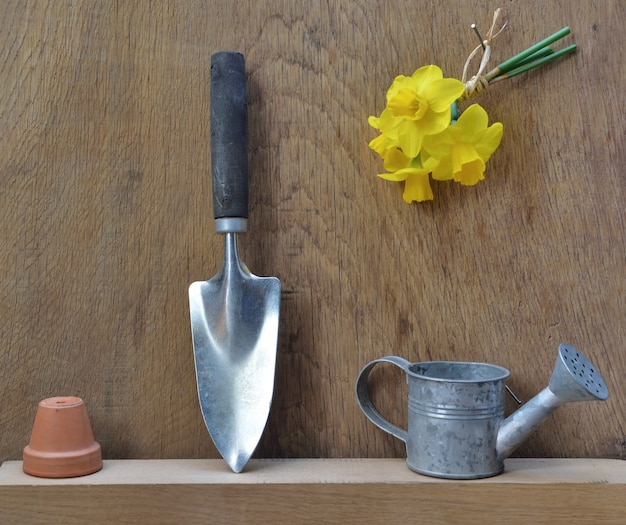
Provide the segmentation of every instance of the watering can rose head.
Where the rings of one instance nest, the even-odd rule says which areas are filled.
[[[379,175],[382,179],[404,183],[403,199],[408,203],[434,199],[429,177],[438,180],[453,180],[464,185],[473,185],[484,178],[486,162],[498,146],[502,137],[503,128],[501,122],[488,126],[487,112],[477,104],[471,106],[459,116],[456,103],[465,90],[465,85],[459,80],[444,77],[440,68],[434,65],[420,67],[409,77],[401,75],[394,80],[387,93],[387,105],[379,117],[370,117],[368,123],[374,128],[380,131],[380,135],[370,142],[369,146],[382,157],[386,173]]]

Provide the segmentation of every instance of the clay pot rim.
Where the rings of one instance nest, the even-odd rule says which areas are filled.
[[[38,406],[50,408],[62,408],[78,406],[85,404],[81,397],[73,396],[57,396],[44,399],[39,402]]]

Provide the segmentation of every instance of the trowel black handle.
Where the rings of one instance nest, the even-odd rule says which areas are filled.
[[[210,123],[213,200],[214,218],[248,218],[248,129],[245,63],[244,56],[236,52],[219,52],[211,56]]]

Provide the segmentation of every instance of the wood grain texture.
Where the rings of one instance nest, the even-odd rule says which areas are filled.
[[[623,503],[626,492],[626,472],[624,461],[579,459],[512,459],[507,461],[506,472],[498,477],[472,481],[454,481],[431,478],[412,473],[400,459],[315,460],[297,459],[293,460],[252,460],[244,473],[235,476],[221,460],[106,460],[103,470],[91,476],[59,480],[34,478],[23,473],[20,462],[6,462],[0,469],[0,500],[5,524],[73,523],[135,523],[139,520],[155,524],[178,523],[263,523],[446,523],[548,523],[581,524],[622,523]]]
[[[249,84],[251,193],[249,233],[240,241],[241,255],[256,275],[278,275],[283,284],[275,400],[258,457],[402,457],[404,445],[370,425],[356,405],[353,386],[359,369],[373,358],[393,353],[414,361],[434,359],[491,361],[511,369],[511,388],[525,400],[546,386],[561,340],[579,347],[602,372],[610,390],[609,402],[563,406],[517,453],[522,456],[626,458],[625,354],[626,328],[626,191],[622,89],[626,81],[620,53],[625,44],[626,5],[618,0],[593,3],[531,0],[481,1],[239,1],[82,1],[4,1],[0,7],[0,217],[0,379],[6,396],[0,414],[0,460],[21,458],[39,399],[55,395],[78,395],[84,399],[106,458],[218,458],[203,424],[196,395],[187,300],[187,284],[213,276],[221,262],[222,240],[213,233],[210,187],[208,67],[212,51],[235,49],[246,54]],[[390,80],[427,63],[438,63],[448,76],[458,76],[476,40],[469,23],[487,27],[496,6],[505,7],[510,25],[496,41],[494,61],[501,60],[568,24],[579,51],[565,60],[498,85],[478,100],[505,129],[502,145],[489,162],[487,179],[473,188],[437,183],[434,202],[408,206],[401,201],[401,187],[376,178],[382,166],[366,145],[375,135],[366,118],[381,111]],[[393,369],[373,373],[373,398],[389,418],[401,424],[406,418],[404,381]]]

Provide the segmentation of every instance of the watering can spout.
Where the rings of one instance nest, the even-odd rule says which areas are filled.
[[[523,406],[503,421],[498,433],[496,448],[499,459],[504,460],[561,405],[568,402],[599,400],[606,400],[608,396],[608,391],[605,383],[597,370],[584,355],[570,345],[560,344],[557,359],[549,385]]]

